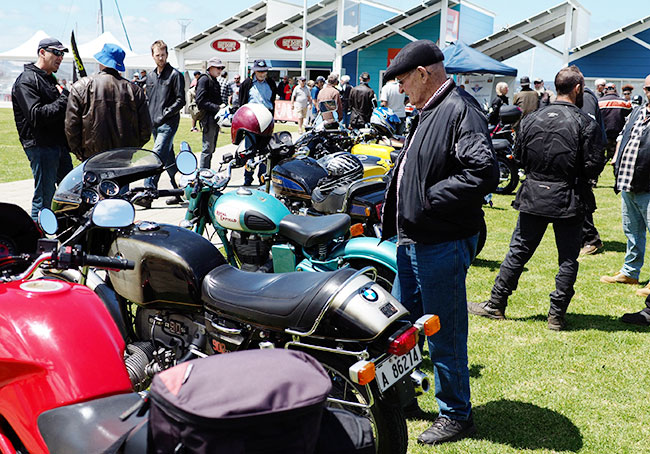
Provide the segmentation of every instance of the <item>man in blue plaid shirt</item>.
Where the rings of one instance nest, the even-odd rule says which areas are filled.
[[[615,156],[615,191],[621,192],[623,230],[627,238],[627,245],[624,263],[620,271],[614,276],[601,276],[601,282],[610,283],[620,283],[638,285],[640,272],[644,259],[646,240],[646,232],[650,226],[650,112],[647,105],[639,106],[628,116],[626,123],[620,135],[620,139]],[[650,306],[638,313],[626,314],[621,318],[623,322],[650,326]],[[646,95],[650,101],[650,75],[645,78],[644,88]],[[639,296],[650,296],[650,284],[644,288],[636,291]]]

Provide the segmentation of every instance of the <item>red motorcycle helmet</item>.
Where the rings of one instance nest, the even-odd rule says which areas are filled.
[[[239,145],[246,133],[252,134],[256,139],[263,138],[270,140],[274,127],[274,123],[273,116],[269,110],[260,104],[255,104],[249,103],[242,106],[237,110],[232,119],[231,130],[231,139],[233,144]]]

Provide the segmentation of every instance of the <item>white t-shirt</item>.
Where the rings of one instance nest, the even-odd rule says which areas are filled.
[[[386,84],[381,90],[380,101],[384,101],[387,103],[387,107],[393,110],[396,115],[401,118],[405,117],[406,115],[404,102],[405,98],[405,93],[399,93],[399,83],[395,81],[391,81]]]
[[[294,105],[299,107],[304,108],[308,107],[310,98],[309,89],[307,86],[301,88],[298,84],[294,89],[292,95],[292,100],[294,100]]]

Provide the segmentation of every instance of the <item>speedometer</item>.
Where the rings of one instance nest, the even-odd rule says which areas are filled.
[[[99,200],[99,195],[95,190],[89,189],[85,189],[82,191],[81,198],[82,196],[82,201],[87,204],[92,205],[96,204]]]
[[[105,196],[110,197],[118,195],[119,191],[119,186],[114,181],[110,180],[103,180],[99,185],[99,189],[101,194]]]

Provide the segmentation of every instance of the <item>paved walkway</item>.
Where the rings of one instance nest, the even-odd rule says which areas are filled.
[[[136,220],[144,220],[177,225],[185,218],[185,214],[187,203],[169,206],[165,204],[165,199],[154,200],[150,209],[146,209],[136,206]],[[5,183],[0,183],[0,202],[6,202],[18,205],[28,213],[31,213],[31,203],[33,195],[33,179],[28,179]],[[235,152],[236,146],[229,144],[216,149],[212,161],[212,169],[217,169],[224,153]],[[238,188],[243,182],[243,168],[233,169],[232,176],[229,188]],[[165,171],[161,176],[159,185],[160,189],[171,188],[169,177]],[[140,183],[136,182],[135,185],[143,185]],[[200,152],[196,153],[198,159]],[[176,178],[178,182],[180,174]]]

